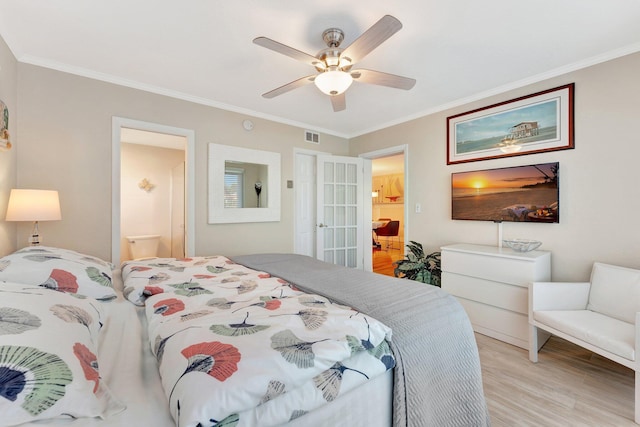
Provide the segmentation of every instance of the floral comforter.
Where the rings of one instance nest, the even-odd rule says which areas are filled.
[[[134,304],[145,305],[152,351],[157,359],[164,389],[168,399],[171,412],[178,426],[266,426],[282,424],[337,398],[365,381],[393,368],[395,362],[386,340],[391,337],[391,330],[376,320],[318,295],[303,293],[286,281],[235,263],[223,256],[181,259],[157,259],[125,262],[122,267],[125,296]]]
[[[0,427],[60,418],[69,419],[89,417],[105,418],[123,410],[124,406],[114,397],[101,377],[99,366],[98,347],[102,329],[106,318],[100,302],[89,297],[80,297],[34,285],[0,281]]]

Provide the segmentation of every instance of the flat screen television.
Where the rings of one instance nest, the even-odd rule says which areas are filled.
[[[471,220],[525,222],[559,223],[559,162],[473,171],[452,173],[452,220]]]

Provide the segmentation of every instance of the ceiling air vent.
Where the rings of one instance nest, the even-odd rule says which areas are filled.
[[[306,130],[305,133],[305,141],[310,143],[319,144],[319,134],[311,131]]]

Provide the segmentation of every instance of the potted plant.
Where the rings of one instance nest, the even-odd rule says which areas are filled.
[[[406,245],[409,251],[403,260],[394,261],[394,276],[401,278],[405,278],[440,287],[441,285],[441,252],[434,252],[425,256],[423,247],[419,242],[411,241]]]

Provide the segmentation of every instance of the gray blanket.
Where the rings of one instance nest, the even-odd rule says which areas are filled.
[[[341,304],[347,305],[384,323],[392,329],[391,345],[397,364],[394,370],[394,395],[393,410],[394,426],[489,426],[490,420],[483,391],[479,357],[474,335],[469,319],[463,309],[454,298],[437,287],[330,264],[306,256],[287,254],[256,254],[232,257],[234,261],[256,270],[264,271],[288,281],[304,291],[323,295]]]

